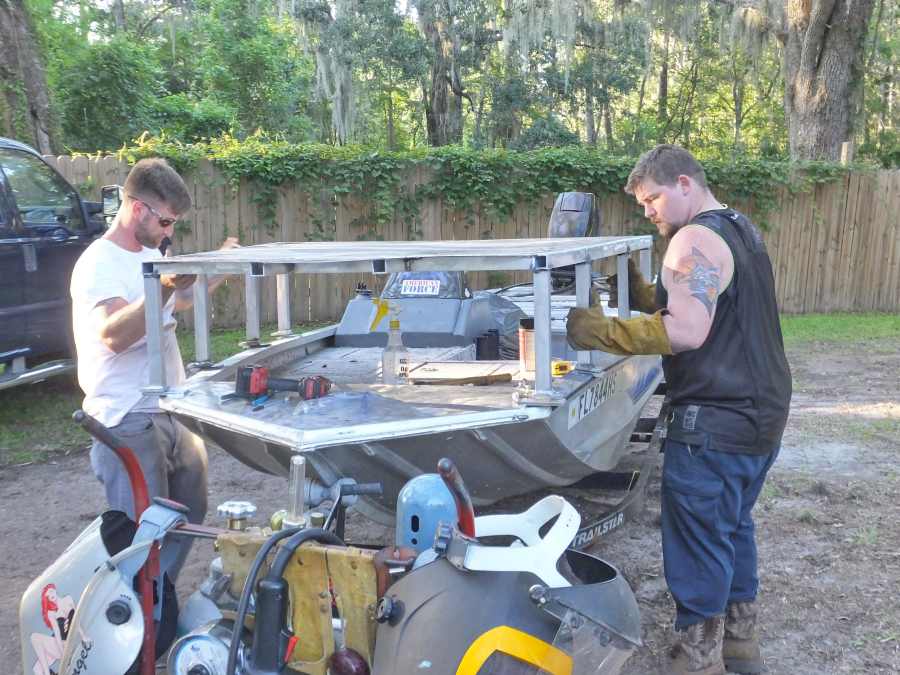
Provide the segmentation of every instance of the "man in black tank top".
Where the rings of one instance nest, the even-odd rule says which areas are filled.
[[[668,423],[662,481],[662,542],[666,580],[677,606],[675,627],[682,639],[663,659],[662,672],[719,675],[726,672],[755,673],[763,671],[756,628],[757,558],[752,511],[768,471],[779,450],[791,397],[791,377],[783,348],[771,264],[760,233],[746,217],[718,202],[709,189],[701,166],[688,151],[673,145],[660,145],[642,156],[633,170],[626,187],[669,243],[656,289],[648,286],[634,269],[630,275],[630,297],[638,298],[637,308],[647,313],[628,320],[606,317],[601,306],[571,309],[567,326],[569,342],[575,349],[598,349],[619,354],[662,354],[672,412]]]

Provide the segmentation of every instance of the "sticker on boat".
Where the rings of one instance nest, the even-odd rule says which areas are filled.
[[[401,285],[401,295],[415,295],[438,296],[440,292],[440,281],[435,279],[403,279]]]
[[[582,391],[580,395],[569,403],[568,422],[568,429],[572,428],[606,401],[615,392],[615,373],[604,375],[596,382]]]

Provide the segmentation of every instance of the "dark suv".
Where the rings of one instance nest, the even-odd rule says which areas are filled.
[[[0,367],[0,389],[43,379],[72,369],[74,354],[72,337],[69,281],[73,266],[81,253],[107,227],[101,203],[82,200],[76,190],[31,147],[0,137]]]

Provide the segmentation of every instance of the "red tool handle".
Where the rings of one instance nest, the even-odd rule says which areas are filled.
[[[454,463],[448,458],[441,458],[438,463],[438,472],[453,496],[456,504],[459,528],[461,533],[471,537],[475,537],[474,508],[468,491],[464,484],[460,474]]]
[[[141,515],[149,506],[149,493],[142,469],[133,451],[122,443],[107,427],[81,409],[73,413],[73,420],[80,425],[95,438],[109,447],[121,460],[126,470],[131,487],[134,501],[135,520],[139,521]],[[152,543],[147,561],[138,573],[138,591],[140,595],[144,627],[144,632],[141,652],[140,675],[155,675],[156,645],[156,637],[154,624],[153,577],[159,575],[159,551],[157,543]]]

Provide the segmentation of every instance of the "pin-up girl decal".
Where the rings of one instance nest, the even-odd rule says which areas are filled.
[[[43,621],[52,634],[38,633],[33,633],[29,639],[37,657],[33,670],[34,675],[57,675],[52,668],[62,657],[75,612],[75,603],[71,596],[59,597],[55,584],[50,583],[45,586],[41,594],[41,606]],[[85,636],[81,635],[83,641]]]

